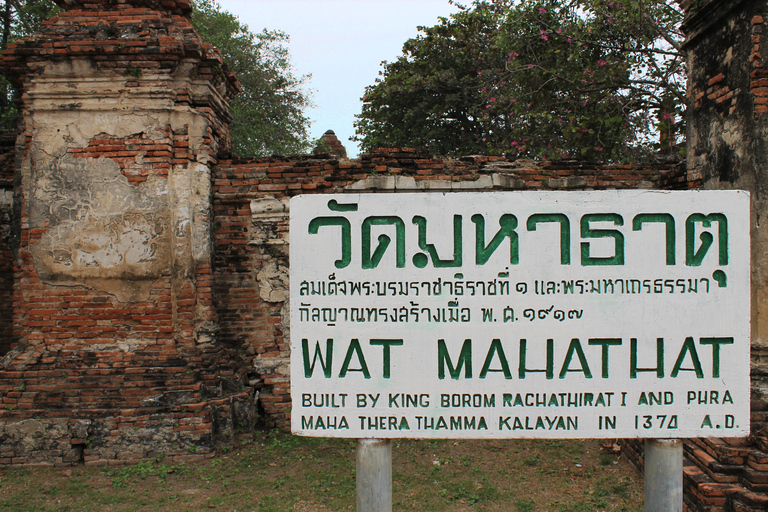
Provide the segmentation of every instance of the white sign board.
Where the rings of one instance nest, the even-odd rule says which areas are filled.
[[[309,436],[376,438],[661,438],[747,435],[749,431],[750,262],[748,193],[739,191],[595,191],[591,192],[509,192],[422,194],[309,195],[294,197],[290,204],[291,342],[292,431]]]

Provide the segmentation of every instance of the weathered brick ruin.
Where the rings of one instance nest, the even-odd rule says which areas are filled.
[[[215,340],[216,314],[212,299],[211,212],[211,169],[228,140],[228,102],[238,90],[237,78],[224,70],[218,51],[201,41],[188,20],[188,1],[59,1],[65,11],[45,24],[41,32],[14,45],[2,56],[2,69],[23,91],[21,129],[15,147],[13,246],[13,265],[13,323],[11,344],[1,363],[2,435],[0,462],[14,464],[39,463],[104,462],[119,459],[144,459],[162,451],[179,457],[208,454],[214,438],[234,422],[253,423],[252,392],[237,385],[242,373],[241,361]]]
[[[762,57],[768,54],[768,38],[763,37],[768,19],[768,5],[765,1],[741,0],[714,0],[695,2],[681,1],[688,11],[683,28],[687,35],[686,47],[689,78],[689,98],[687,116],[687,165],[689,182],[700,182],[703,189],[740,189],[751,191],[752,213],[752,281],[751,368],[752,398],[751,407],[752,435],[747,439],[690,439],[685,442],[686,463],[684,469],[685,511],[745,511],[768,510],[768,368],[765,363],[768,352],[768,262],[765,258],[768,232],[764,219],[768,206],[768,67]],[[642,444],[628,441],[624,451],[641,466]]]
[[[11,239],[11,227],[13,196],[14,156],[13,148],[16,134],[0,132],[0,353],[6,353],[10,348],[12,338],[13,312],[13,257]]]
[[[204,43],[190,26],[188,0],[56,0],[66,10],[45,24],[42,31],[3,53],[2,70],[22,89],[20,133],[0,136],[0,464],[16,465],[114,464],[153,458],[162,453],[178,459],[211,456],[217,442],[253,428],[258,417],[266,426],[285,428],[289,424],[288,201],[293,195],[313,193],[642,188],[743,188],[753,192],[753,436],[749,439],[686,440],[685,499],[689,511],[768,509],[768,450],[764,428],[768,406],[766,356],[768,338],[765,249],[768,230],[758,215],[766,210],[764,168],[767,163],[768,68],[762,65],[764,2],[712,0],[695,10],[687,20],[691,96],[687,166],[596,165],[569,161],[537,163],[482,155],[444,161],[414,149],[380,149],[357,160],[345,160],[334,133],[326,133],[327,153],[288,158],[232,159],[229,154],[228,103],[240,88],[215,49]],[[624,442],[625,452],[637,465],[642,465],[642,442]]]
[[[760,1],[725,2],[712,1],[693,11],[686,22],[689,81],[688,165],[689,175],[702,180],[706,189],[745,189],[752,193],[752,353],[752,435],[748,441],[695,439],[687,443],[686,452],[691,464],[686,470],[687,500],[691,510],[717,510],[724,505],[727,510],[767,510],[768,505],[768,366],[768,261],[765,257],[768,240],[768,227],[763,220],[768,207],[768,66],[762,55],[768,56],[768,37],[764,38],[768,19],[768,4]]]
[[[346,149],[336,136],[334,130],[327,130],[320,139],[320,144],[314,150],[314,154],[327,153],[337,158],[346,159],[347,155]]]

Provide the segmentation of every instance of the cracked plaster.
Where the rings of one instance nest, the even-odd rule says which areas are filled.
[[[22,162],[23,189],[30,190],[28,200],[29,228],[46,230],[38,240],[33,240],[29,248],[42,281],[58,285],[82,285],[115,295],[122,302],[146,300],[155,280],[166,275],[185,281],[194,275],[196,264],[210,260],[210,172],[207,152],[203,151],[203,142],[208,132],[208,121],[195,110],[173,104],[174,90],[160,80],[149,96],[131,93],[114,77],[103,77],[90,62],[68,61],[47,65],[26,96],[31,103],[26,115],[26,125],[32,127],[31,155]],[[184,130],[189,138],[189,152],[196,153],[197,162],[171,168],[167,178],[151,176],[141,185],[131,185],[115,161],[105,158],[75,158],[67,154],[68,149],[86,147],[96,136],[105,135],[119,139],[139,134],[154,140],[167,140],[169,129]],[[73,97],[78,98],[75,110],[61,110],[61,101],[72,102]],[[184,282],[173,282],[177,291],[184,287]]]

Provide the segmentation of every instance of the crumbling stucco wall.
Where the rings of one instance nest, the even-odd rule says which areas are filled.
[[[768,261],[765,256],[768,245],[768,226],[764,220],[768,209],[768,69],[763,57],[768,54],[767,26],[768,4],[761,0],[706,0],[697,2],[680,2],[688,9],[683,27],[687,35],[685,47],[688,61],[689,95],[687,110],[687,163],[689,180],[700,182],[704,189],[743,189],[751,192],[751,275],[752,303],[751,328],[751,414],[752,434],[750,438],[690,439],[685,441],[685,455],[689,462],[684,467],[685,511],[755,511],[768,509],[768,469],[766,462],[768,406]],[[642,460],[642,443],[625,442],[625,453],[633,460]]]
[[[218,52],[202,42],[189,22],[190,4],[185,0],[106,0],[101,2],[59,1],[66,10],[45,24],[41,33],[23,40],[1,55],[2,68],[21,90],[21,132],[17,138],[13,203],[15,227],[13,337],[8,351],[0,361],[0,462],[15,464],[84,462],[98,464],[116,460],[151,459],[160,452],[179,457],[210,455],[216,438],[231,435],[237,423],[254,424],[253,392],[238,385],[243,362],[217,342],[217,319],[212,299],[211,168],[228,149],[228,102],[239,89],[235,77],[224,68]],[[73,422],[83,428],[62,430],[61,421]]]
[[[91,60],[70,58],[67,62],[41,65],[25,92],[24,126],[31,127],[28,157],[22,161],[20,173],[26,197],[27,227],[34,233],[44,230],[30,245],[36,271],[43,281],[60,285],[81,285],[112,294],[122,302],[146,300],[155,281],[164,276],[172,277],[174,295],[180,293],[195,272],[196,265],[210,263],[210,169],[207,164],[216,147],[202,143],[209,136],[207,119],[190,107],[175,105],[178,69],[142,78],[141,87],[128,87],[125,78],[105,77],[103,71]],[[172,134],[184,131],[187,138],[189,158],[175,164],[166,146],[173,147]],[[95,138],[110,140],[111,146],[96,154],[88,149]],[[131,154],[133,145],[143,149]],[[140,138],[145,144],[130,144]],[[145,180],[137,183],[137,174]]]
[[[768,55],[768,34],[763,35],[768,17],[768,5],[761,1],[726,2],[713,0],[693,9],[686,23],[690,94],[691,98],[688,113],[688,171],[691,176],[702,179],[704,189],[741,189],[750,191],[752,200],[752,382],[753,408],[753,433],[761,433],[768,419],[768,336],[768,263],[764,256],[768,247],[768,225],[764,220],[768,205],[768,73],[768,65],[761,56]]]

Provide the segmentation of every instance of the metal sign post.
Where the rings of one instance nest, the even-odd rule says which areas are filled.
[[[645,439],[645,512],[682,512],[683,498],[683,441],[679,439]]]
[[[390,440],[374,439],[358,439],[356,447],[356,494],[357,512],[392,512],[392,452]]]

